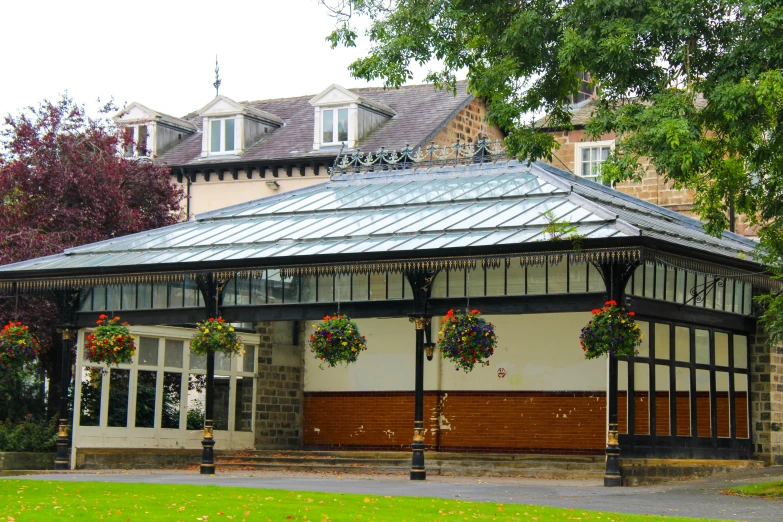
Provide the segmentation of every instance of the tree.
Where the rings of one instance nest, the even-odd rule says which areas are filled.
[[[426,78],[440,86],[453,88],[457,73],[466,69],[470,90],[488,103],[488,119],[506,131],[509,153],[530,159],[550,158],[558,143],[525,120],[529,115],[547,113],[550,126],[570,128],[569,97],[577,93],[582,72],[588,72],[601,96],[587,128],[592,137],[615,131],[618,136],[614,151],[603,167],[603,177],[611,181],[638,180],[642,175],[639,157],[647,157],[656,170],[677,188],[688,187],[696,190],[694,208],[706,223],[707,231],[718,236],[728,228],[731,210],[744,214],[760,230],[761,256],[776,275],[783,276],[783,126],[783,3],[779,0],[439,0],[322,0],[336,18],[336,27],[327,39],[334,45],[354,46],[357,38],[356,17],[370,19],[366,33],[372,44],[368,55],[350,64],[351,73],[358,78],[383,80],[386,87],[398,87],[412,77],[411,64],[436,64]],[[783,295],[774,295],[761,299],[768,306],[764,319],[774,341],[783,341],[783,321],[773,310],[783,311]]]
[[[147,160],[123,157],[118,151],[129,145],[131,134],[117,129],[105,115],[117,109],[111,103],[104,106],[98,117],[90,117],[82,106],[66,96],[55,103],[45,101],[14,116],[7,116],[0,137],[0,265],[62,252],[67,248],[176,223],[183,218],[181,203],[184,197],[182,189],[171,183],[169,169],[164,165]],[[55,305],[44,296],[22,296],[0,298],[0,320],[3,324],[12,319],[21,320],[33,328],[45,352],[51,352],[57,336],[54,328],[61,322]],[[53,383],[59,382],[58,357],[47,357],[44,363]]]

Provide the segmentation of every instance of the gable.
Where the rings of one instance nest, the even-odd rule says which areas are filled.
[[[323,91],[311,99],[309,103],[314,106],[333,105],[343,105],[351,103],[356,103],[360,100],[359,96],[344,88],[338,85],[334,84]]]
[[[197,113],[201,116],[223,116],[241,113],[246,107],[223,96],[217,96]]]
[[[132,123],[146,121],[150,121],[156,118],[157,114],[156,112],[140,104],[134,102],[119,113],[113,118],[116,123]]]

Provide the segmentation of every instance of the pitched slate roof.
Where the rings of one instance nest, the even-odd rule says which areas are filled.
[[[375,151],[384,146],[387,150],[402,149],[407,143],[414,148],[427,143],[463,108],[474,98],[467,91],[467,82],[458,82],[455,95],[450,91],[436,89],[433,85],[404,86],[399,89],[363,88],[350,90],[362,97],[391,107],[397,114],[386,122],[358,144],[358,148]],[[301,160],[305,163],[310,159],[334,158],[339,153],[339,147],[322,148],[317,151],[313,151],[314,109],[309,103],[311,95],[302,97],[244,102],[248,106],[274,114],[284,121],[285,125],[275,130],[251,147],[241,156],[222,156],[218,158],[201,158],[202,136],[199,132],[185,139],[175,147],[158,158],[171,166],[193,166],[209,164],[246,163],[282,160]],[[193,113],[183,118],[197,126],[201,130],[202,118]]]
[[[552,239],[545,229],[551,220],[573,224],[586,243],[594,239],[621,240],[646,237],[687,248],[697,258],[699,253],[731,259],[752,255],[755,243],[731,232],[718,239],[706,234],[698,221],[540,163],[529,165],[515,161],[390,172],[338,175],[329,182],[204,214],[193,221],[74,248],[61,254],[0,267],[0,280],[23,275],[39,277],[49,274],[101,274],[132,270],[198,270],[209,266],[238,267],[271,266],[332,261],[413,256],[448,256],[469,250],[479,253],[525,251],[527,245]]]

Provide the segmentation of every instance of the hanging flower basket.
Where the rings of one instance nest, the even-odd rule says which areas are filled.
[[[320,366],[322,369],[324,364],[333,367],[342,362],[348,364],[356,361],[360,352],[367,349],[365,336],[360,335],[358,327],[355,322],[348,317],[343,315],[325,316],[323,322],[318,325],[314,325],[316,329],[309,339],[310,349],[321,362]]]
[[[243,352],[243,346],[236,333],[233,327],[226,323],[221,316],[216,319],[210,318],[202,323],[197,323],[197,331],[191,341],[191,350],[198,355],[205,355],[211,352],[220,352],[228,356],[236,355]]]
[[[22,323],[13,321],[5,325],[0,333],[0,367],[5,375],[7,371],[10,371],[7,375],[16,370],[20,370],[25,364],[34,360],[39,353],[40,347],[38,342],[29,330],[29,328]]]
[[[641,344],[642,334],[633,318],[636,313],[627,311],[618,305],[616,301],[611,300],[606,302],[603,308],[592,310],[593,317],[590,322],[581,330],[580,341],[586,359],[594,359],[607,354],[614,357],[635,355],[638,353],[636,347]]]
[[[449,310],[443,319],[438,336],[438,346],[444,359],[447,359],[456,364],[456,370],[472,371],[475,365],[489,366],[489,358],[494,352],[497,342],[493,324],[480,317],[480,312],[474,309],[470,311],[456,312]]]
[[[101,314],[92,333],[86,337],[85,350],[86,359],[94,363],[104,363],[110,366],[126,363],[130,363],[136,351],[134,339],[129,330],[127,322],[120,323],[120,317],[114,317],[110,319],[105,315]]]

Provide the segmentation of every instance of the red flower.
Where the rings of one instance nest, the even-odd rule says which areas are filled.
[[[476,309],[474,309],[470,311],[470,314],[480,314],[480,311]]]
[[[107,318],[108,317],[104,314],[101,314],[99,317],[99,319],[103,320]]]
[[[604,304],[611,306],[616,306],[617,304],[618,303],[614,300],[609,300],[611,301],[608,301]]]
[[[635,312],[631,311],[627,313],[629,314],[628,315],[632,317],[636,316],[635,315]]]
[[[593,309],[591,313],[593,314],[591,315],[595,315],[601,312],[601,310],[599,309]]]

